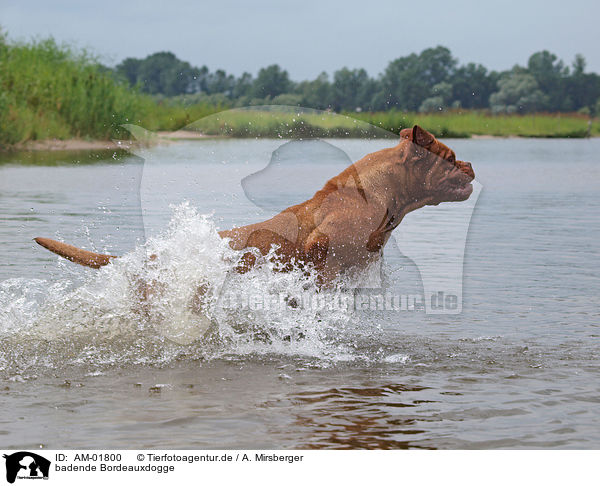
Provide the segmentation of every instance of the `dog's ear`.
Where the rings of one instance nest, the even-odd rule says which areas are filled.
[[[412,141],[418,145],[424,147],[428,146],[435,141],[435,137],[429,132],[423,129],[419,125],[415,125],[412,130]]]
[[[427,147],[434,142],[435,138],[431,133],[425,130],[418,125],[416,125],[412,128],[408,128],[401,130],[400,135],[401,139],[407,139],[418,145],[422,147]]]

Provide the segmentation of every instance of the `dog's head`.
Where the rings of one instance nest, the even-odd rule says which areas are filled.
[[[402,156],[402,165],[407,178],[407,188],[415,200],[422,200],[428,205],[436,205],[442,202],[464,201],[469,198],[473,190],[471,183],[475,176],[470,163],[457,160],[454,151],[439,141],[430,133],[417,125],[413,127],[405,129],[400,132],[401,139],[399,146]]]

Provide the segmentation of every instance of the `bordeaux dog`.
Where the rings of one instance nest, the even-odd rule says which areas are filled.
[[[470,163],[456,160],[455,152],[416,124],[412,129],[402,129],[399,145],[367,155],[330,180],[311,199],[286,209],[269,220],[220,232],[220,236],[227,239],[232,249],[241,251],[241,257],[235,270],[241,273],[248,271],[256,264],[258,251],[263,255],[274,255],[283,265],[283,269],[298,264],[310,264],[317,273],[319,282],[324,285],[349,271],[359,271],[380,255],[392,232],[409,212],[428,205],[437,205],[442,202],[463,201],[471,196],[474,173]],[[36,242],[53,252],[76,263],[95,268],[109,264],[115,256],[94,253],[46,238],[35,238]]]

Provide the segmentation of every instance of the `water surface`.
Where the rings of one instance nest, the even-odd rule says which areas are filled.
[[[3,157],[0,167],[0,447],[26,449],[40,446],[57,448],[600,448],[600,284],[599,280],[600,140],[501,140],[448,140],[461,159],[472,161],[482,190],[473,214],[465,248],[462,313],[455,315],[428,315],[421,311],[297,312],[290,315],[262,310],[220,315],[205,338],[183,345],[166,338],[164,330],[132,311],[129,279],[144,256],[147,237],[170,259],[161,269],[170,273],[174,291],[197,278],[197,271],[216,276],[226,255],[214,231],[262,219],[314,189],[337,170],[345,153],[350,160],[389,145],[391,141],[329,140],[340,152],[320,161],[298,161],[285,167],[298,173],[285,192],[278,186],[263,197],[247,197],[240,181],[264,168],[285,140],[210,140],[157,147],[137,157],[113,152]],[[53,237],[90,249],[128,257],[116,267],[98,272],[68,263],[34,245],[34,236]],[[418,267],[393,244],[386,251],[384,270],[386,290],[402,294],[419,294],[424,290]],[[249,288],[311,293],[311,282],[264,272],[230,285]],[[423,253],[441,231],[422,220]],[[439,205],[451,218],[452,204]]]

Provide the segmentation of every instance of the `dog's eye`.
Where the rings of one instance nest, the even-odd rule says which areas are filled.
[[[450,162],[454,164],[456,162],[456,158],[454,154],[452,154],[446,159]]]

